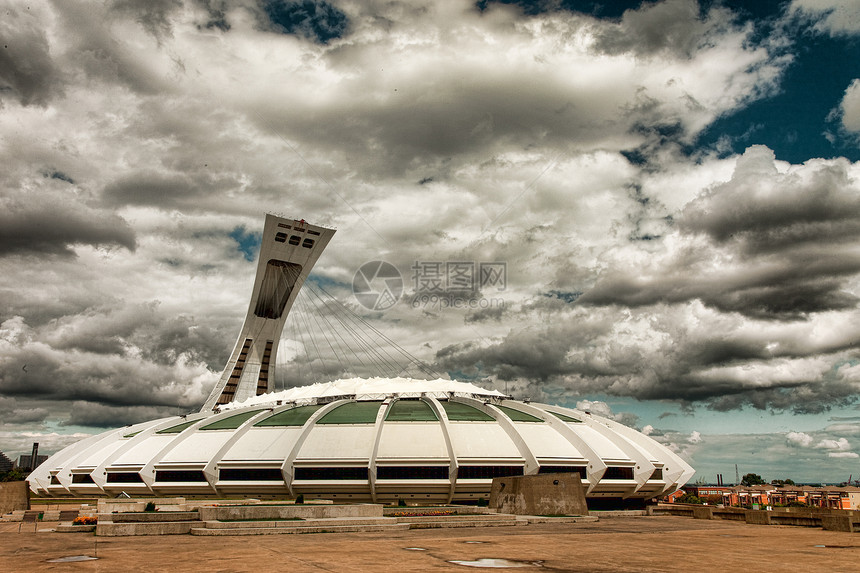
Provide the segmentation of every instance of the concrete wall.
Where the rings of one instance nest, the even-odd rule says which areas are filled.
[[[143,512],[148,503],[154,503],[157,511],[181,511],[185,510],[185,498],[179,497],[174,498],[130,498],[98,499],[98,514],[129,512]]]
[[[202,521],[218,520],[277,519],[287,519],[291,518],[312,519],[352,517],[383,517],[382,505],[370,504],[340,505],[290,505],[255,505],[237,506],[203,507],[199,508],[199,516]]]
[[[498,512],[519,515],[588,515],[585,493],[579,474],[560,473],[525,476],[515,476],[493,479],[489,504],[491,509]]]
[[[12,482],[0,482],[0,515],[4,515],[13,511],[30,509],[30,500],[29,496],[30,492],[26,481],[16,481]]]

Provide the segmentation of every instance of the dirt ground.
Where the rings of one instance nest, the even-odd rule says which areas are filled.
[[[394,533],[351,533],[222,537],[166,536],[107,538],[82,533],[60,534],[49,531],[57,523],[0,523],[0,571],[54,571],[157,572],[164,571],[255,572],[348,572],[471,571],[490,570],[451,563],[456,560],[505,559],[519,562],[517,571],[623,572],[759,572],[803,571],[854,572],[860,570],[860,534],[827,531],[817,528],[748,525],[740,522],[695,520],[681,516],[606,518],[594,524],[547,524],[513,527],[413,530]],[[53,559],[78,556],[98,557],[90,561],[55,563]]]

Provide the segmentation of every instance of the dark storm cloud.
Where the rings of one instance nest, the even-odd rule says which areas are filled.
[[[5,424],[26,424],[39,423],[45,420],[49,414],[49,410],[41,407],[25,407],[13,398],[0,396],[0,425]]]
[[[3,363],[6,367],[0,375],[0,393],[7,396],[48,400],[85,400],[110,405],[147,405],[193,407],[199,404],[200,397],[188,395],[192,385],[193,371],[188,368],[164,367],[138,359],[114,354],[106,355],[102,354],[61,352],[42,344],[35,343],[7,351]]]
[[[815,161],[786,173],[778,172],[772,151],[760,146],[753,146],[739,159],[731,180],[708,189],[691,202],[672,221],[679,237],[688,238],[690,244],[661,260],[648,262],[649,270],[617,268],[601,277],[577,302],[586,305],[620,305],[639,307],[661,303],[678,304],[698,299],[705,304],[725,312],[738,312],[751,317],[793,320],[814,312],[853,309],[859,300],[847,287],[847,282],[860,271],[860,259],[855,248],[860,236],[860,192],[845,160]],[[697,235],[704,235],[712,242],[711,246],[697,242]]]
[[[261,6],[267,20],[268,27],[276,31],[286,34],[294,34],[324,44],[342,36],[346,31],[349,23],[346,15],[335,6],[323,0],[262,0]]]
[[[60,57],[63,65],[71,71],[82,72],[89,78],[101,82],[123,85],[140,94],[165,94],[174,90],[177,86],[157,68],[157,59],[138,47],[129,46],[125,38],[116,36],[110,25],[111,20],[104,17],[102,7],[87,3],[57,2],[52,6],[56,11],[55,17],[61,22],[60,36],[67,45],[64,54]],[[159,16],[161,9],[169,7],[172,2],[157,1],[148,16],[147,0],[135,2],[122,3],[116,17],[121,17],[127,10],[141,14],[142,22],[157,39],[170,30],[160,30]]]
[[[123,218],[113,213],[90,208],[78,203],[70,203],[63,206],[45,204],[40,201],[29,204],[7,204],[7,208],[0,213],[0,257],[15,254],[47,254],[69,256],[74,255],[73,246],[82,244],[103,247],[119,246],[134,252],[136,245],[135,233]]]
[[[83,426],[101,428],[115,428],[166,417],[180,415],[188,412],[188,408],[168,407],[134,406],[112,406],[98,403],[83,401],[75,401],[72,405],[70,418],[62,424],[66,426]]]
[[[54,97],[62,93],[61,74],[51,56],[51,49],[44,28],[44,14],[35,6],[31,7],[21,3],[4,8],[0,24],[0,103],[15,99],[23,106],[34,105],[45,106]]]
[[[707,305],[725,312],[738,312],[751,317],[790,320],[801,318],[808,313],[855,308],[858,300],[856,296],[843,290],[846,280],[860,271],[860,256],[846,256],[841,260],[812,257],[807,255],[773,265],[763,265],[759,268],[751,267],[739,272],[724,272],[700,273],[694,267],[670,274],[663,274],[645,279],[624,275],[602,279],[580,297],[578,303],[589,306],[617,305],[637,307],[659,304],[678,304],[698,299]]]
[[[450,345],[437,352],[437,368],[478,378],[525,383],[528,393],[536,397],[558,394],[560,387],[580,394],[597,393],[632,397],[642,400],[664,400],[687,404],[702,404],[711,409],[723,411],[747,407],[799,413],[817,413],[856,402],[860,376],[849,367],[832,368],[842,353],[852,354],[860,341],[860,329],[852,327],[826,341],[816,341],[814,336],[803,332],[791,337],[780,335],[774,343],[773,333],[743,332],[735,326],[722,323],[690,327],[665,318],[649,320],[649,338],[617,336],[634,326],[613,326],[610,318],[580,314],[561,317],[544,329],[531,329],[512,333],[499,342],[484,346],[473,343]]]
[[[719,243],[740,242],[746,252],[757,253],[782,250],[809,243],[855,241],[860,235],[860,191],[849,172],[850,163],[843,159],[828,161],[810,162],[803,173],[779,174],[775,168],[773,152],[764,147],[751,147],[741,158],[731,181],[708,190],[685,208],[679,220],[680,227],[691,232],[705,232]]]
[[[111,305],[90,308],[80,314],[64,316],[53,321],[50,330],[46,328],[39,338],[56,350],[82,352],[109,356],[128,357],[133,354],[160,366],[173,365],[181,354],[193,360],[205,362],[214,370],[218,371],[230,350],[225,340],[227,327],[215,322],[200,324],[187,315],[170,316],[162,310],[157,302],[131,306],[115,300]]]
[[[701,47],[709,34],[719,34],[725,32],[731,23],[732,15],[726,10],[715,8],[705,17],[701,19],[699,6],[697,0],[668,0],[646,4],[638,10],[626,10],[618,26],[604,28],[597,36],[596,49],[609,54],[617,54],[631,52],[643,56],[649,56],[665,51],[688,57]]]
[[[150,206],[169,210],[176,209],[193,210],[207,208],[203,201],[217,195],[236,184],[234,180],[228,176],[224,178],[203,173],[196,173],[192,171],[170,172],[151,170],[141,170],[118,178],[106,185],[103,197],[107,204],[117,206],[129,205]]]

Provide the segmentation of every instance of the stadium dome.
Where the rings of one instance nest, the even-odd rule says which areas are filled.
[[[648,499],[678,488],[692,476],[692,469],[667,448],[644,435],[617,422],[574,409],[518,401],[464,382],[397,379],[354,379],[302,387],[252,398],[241,404],[230,404],[218,413],[202,413],[161,419],[115,430],[84,440],[51,457],[29,478],[35,492],[51,495],[214,495],[298,495],[358,501],[391,502],[401,499],[436,502],[465,501],[488,497],[492,477],[541,473],[574,472],[582,476],[589,498]]]
[[[628,427],[586,411],[513,399],[500,392],[453,380],[418,380],[406,378],[354,378],[272,392],[270,377],[283,321],[302,282],[334,231],[268,215],[255,287],[246,321],[224,373],[200,412],[136,424],[89,437],[54,454],[28,477],[32,492],[43,495],[193,495],[308,496],[348,501],[394,502],[400,499],[435,503],[472,501],[488,497],[493,477],[567,472],[580,474],[589,500],[632,501],[648,499],[676,490],[691,478],[695,471],[667,447]]]

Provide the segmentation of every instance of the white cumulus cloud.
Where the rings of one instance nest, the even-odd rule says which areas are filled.
[[[831,439],[823,439],[814,447],[822,449],[845,451],[849,450],[851,446],[847,439],[843,437],[837,440]]]
[[[789,445],[803,447],[808,447],[812,444],[813,440],[812,436],[806,433],[802,432],[794,432],[792,431],[787,434],[786,438]]]

